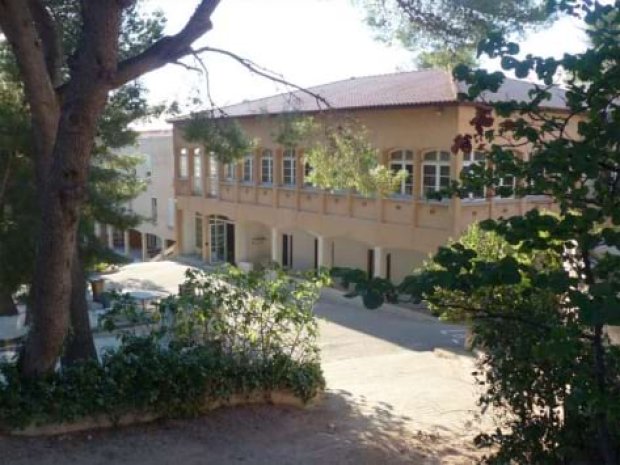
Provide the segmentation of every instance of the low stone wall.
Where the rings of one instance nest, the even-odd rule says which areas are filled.
[[[118,416],[110,415],[100,415],[81,418],[75,421],[55,424],[31,425],[23,429],[3,429],[7,435],[33,437],[40,436],[51,436],[76,433],[85,431],[149,423],[164,417],[163,414],[148,412],[130,412]],[[202,413],[225,407],[261,404],[299,408],[304,409],[321,401],[322,393],[318,394],[308,402],[304,402],[290,391],[259,391],[248,394],[234,394],[227,399],[208,400],[202,408]]]

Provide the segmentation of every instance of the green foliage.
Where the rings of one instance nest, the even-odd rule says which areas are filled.
[[[446,318],[469,321],[474,335],[474,344],[481,348],[477,380],[486,390],[479,400],[484,412],[491,407],[497,416],[498,430],[478,437],[477,444],[494,450],[483,462],[490,464],[531,464],[584,463],[616,465],[620,451],[620,349],[610,344],[605,335],[606,326],[620,323],[620,99],[620,29],[619,0],[610,6],[583,0],[547,1],[550,14],[569,14],[583,19],[591,44],[586,52],[557,59],[529,55],[518,59],[519,46],[496,31],[479,43],[478,52],[500,60],[503,70],[514,72],[517,77],[536,76],[542,84],[533,86],[526,101],[501,101],[478,107],[471,133],[455,137],[454,152],[484,151],[492,169],[481,166],[471,168],[444,194],[464,196],[485,187],[502,196],[544,195],[553,200],[559,215],[533,210],[522,216],[485,221],[469,231],[463,238],[440,249],[430,262],[400,285],[399,292],[428,302],[435,311]],[[502,72],[490,73],[458,66],[454,76],[470,85],[463,99],[475,100],[483,94],[497,92],[505,77]],[[566,111],[550,112],[548,102],[558,90],[552,86],[561,76],[565,83]],[[529,158],[518,158],[516,150],[528,148]],[[517,179],[514,185],[500,186],[500,179]]]
[[[483,348],[478,379],[486,390],[480,400],[483,408],[493,407],[501,414],[497,432],[478,437],[479,444],[496,450],[485,463],[564,463],[577,459],[587,463],[618,464],[620,437],[620,351],[605,340],[605,325],[620,322],[620,233],[620,136],[619,22],[619,1],[614,6],[582,1],[550,1],[551,10],[581,16],[592,42],[590,48],[581,54],[554,59],[530,55],[518,59],[519,46],[498,34],[490,34],[479,46],[479,53],[500,59],[503,68],[521,78],[533,74],[544,84],[533,87],[527,101],[506,101],[479,108],[470,134],[460,135],[455,141],[455,151],[484,150],[495,169],[476,169],[461,178],[461,186],[454,186],[449,193],[460,195],[484,185],[502,195],[546,195],[556,203],[559,216],[530,211],[523,216],[484,222],[483,228],[501,239],[496,257],[485,251],[485,245],[455,243],[441,249],[424,271],[409,278],[405,290],[419,298],[425,298],[446,315],[470,320],[477,344]],[[470,84],[465,99],[475,99],[484,91],[496,92],[504,77],[503,73],[491,73],[460,67],[455,70],[456,77]],[[552,87],[560,72],[566,81],[566,113],[544,110],[555,91]],[[516,185],[497,189],[498,180],[507,177],[518,179]],[[517,158],[514,148],[529,146],[530,159]]]
[[[70,421],[92,415],[103,415],[116,418],[125,413],[135,412],[160,414],[167,417],[194,416],[203,413],[209,401],[226,399],[235,394],[243,395],[272,390],[287,390],[306,402],[324,388],[317,344],[317,323],[312,310],[326,277],[309,275],[304,279],[292,278],[278,269],[246,274],[233,267],[211,274],[189,271],[180,296],[170,297],[161,303],[159,310],[143,310],[126,296],[112,296],[115,302],[110,313],[103,318],[103,328],[117,333],[121,340],[120,348],[103,356],[101,363],[88,362],[66,368],[47,378],[22,380],[16,366],[6,365],[2,367],[3,380],[0,384],[0,425],[21,428],[29,425]]]
[[[213,114],[197,114],[188,122],[185,128],[185,139],[190,142],[202,145],[207,153],[214,153],[218,160],[223,163],[230,163],[238,161],[247,153],[252,151],[256,145],[255,141],[249,138],[236,120],[230,119],[223,116],[217,116]]]
[[[469,66],[474,66],[476,62],[475,48],[471,47],[463,47],[455,50],[443,49],[419,52],[416,58],[416,64],[418,69],[442,69],[451,72],[454,67],[463,64]]]
[[[497,0],[493,1],[479,0],[456,1],[452,0],[356,0],[366,9],[366,21],[375,30],[381,40],[399,43],[411,50],[422,52],[418,57],[419,64],[444,67],[461,63],[470,64],[477,43],[492,31],[521,35],[528,29],[547,24],[554,18],[552,11],[545,8],[545,0]]]
[[[391,303],[395,303],[398,299],[396,287],[389,280],[376,277],[369,277],[367,272],[357,269],[340,267],[336,267],[331,270],[332,277],[339,279],[341,285],[348,289],[353,285],[353,289],[348,292],[345,297],[350,298],[361,297],[365,307],[372,310],[379,308],[386,302]]]
[[[0,179],[7,177],[0,204],[0,285],[12,292],[31,280],[39,213],[36,195],[37,185],[35,178],[30,120],[14,58],[8,45],[0,43]],[[99,261],[121,263],[123,258],[110,252],[94,235],[95,221],[123,229],[137,225],[142,219],[127,209],[126,204],[146,189],[146,183],[136,175],[136,168],[142,161],[141,157],[112,153],[115,149],[135,143],[137,134],[127,126],[134,121],[158,115],[161,108],[149,106],[145,88],[138,82],[133,82],[112,93],[103,115],[99,118],[98,132],[89,175],[87,203],[82,211],[80,223],[80,246],[85,266],[89,268]],[[120,55],[129,56],[143,50],[162,36],[165,20],[159,12],[146,13],[138,2],[125,11],[120,42]],[[61,32],[66,57],[74,53],[80,32],[80,2],[76,0],[52,0],[50,4],[52,12],[63,26]],[[65,62],[62,72],[64,80],[68,72]]]
[[[295,148],[300,145],[306,145],[313,142],[313,138],[317,136],[318,127],[316,120],[312,117],[306,117],[293,113],[286,113],[278,116],[278,130],[272,135],[275,142],[289,149]]]
[[[285,146],[292,147],[302,144],[306,147],[304,158],[311,168],[308,180],[311,184],[327,190],[357,192],[363,195],[376,195],[380,197],[386,197],[393,194],[408,174],[405,170],[394,173],[384,165],[379,163],[378,152],[369,141],[368,130],[356,120],[348,119],[331,121],[317,120],[309,118],[286,118],[276,139]]]

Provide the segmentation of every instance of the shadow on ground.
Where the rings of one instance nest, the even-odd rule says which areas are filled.
[[[471,355],[464,348],[466,330],[464,326],[444,323],[431,316],[414,310],[387,304],[376,310],[369,310],[363,307],[359,298],[351,299],[345,298],[341,292],[333,289],[326,289],[315,309],[316,315],[332,323],[354,330],[399,346],[406,349],[417,351],[432,351],[436,349],[443,349],[463,355]]]
[[[369,406],[364,400],[342,391],[328,392],[321,404],[304,411],[293,409],[262,406],[218,410],[204,417],[191,420],[171,420],[150,425],[51,438],[14,438],[0,437],[0,463],[15,465],[51,465],[75,463],[82,465],[108,464],[123,465],[207,464],[222,465],[245,463],[255,465],[378,465],[437,465],[474,464],[478,454],[467,440],[454,437],[411,432],[405,425],[410,419],[398,416],[388,404]]]

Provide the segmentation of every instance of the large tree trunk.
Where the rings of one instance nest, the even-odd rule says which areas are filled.
[[[112,0],[80,1],[82,26],[78,49],[69,59],[70,79],[61,86],[59,62],[62,42],[54,17],[45,2],[17,0],[0,0],[0,26],[16,57],[32,116],[37,169],[41,203],[41,217],[32,290],[32,322],[20,361],[22,374],[28,378],[49,373],[54,370],[69,327],[69,304],[71,292],[71,269],[80,211],[86,188],[86,179],[96,132],[97,121],[103,111],[109,92],[151,71],[192,53],[191,44],[211,28],[211,15],[220,0],[201,0],[185,27],[176,35],[163,38],[142,52],[122,62],[118,63],[118,40],[123,10],[133,4],[135,0]]]
[[[64,92],[64,97],[48,180],[45,190],[32,289],[33,298],[32,323],[21,361],[22,374],[28,378],[54,372],[69,326],[69,305],[71,293],[71,271],[81,206],[85,199],[87,178],[98,120],[104,109],[110,88],[106,78],[114,74],[116,64],[118,30],[120,23],[120,10],[110,7],[111,3],[106,2],[88,2],[88,7],[83,9],[84,23],[80,46],[75,62],[75,75]]]
[[[97,359],[97,354],[90,325],[86,295],[86,278],[83,264],[77,246],[73,257],[72,270],[72,290],[70,304],[70,331],[67,340],[63,360],[63,365],[67,366],[78,362]]]
[[[14,316],[18,314],[18,311],[12,296],[7,290],[0,286],[0,316]]]
[[[86,191],[86,181],[97,120],[104,106],[107,92],[97,89],[88,89],[86,96],[83,89],[75,89],[79,94],[65,105],[54,153],[54,161],[47,187],[39,236],[32,292],[33,296],[32,323],[21,362],[22,372],[25,376],[37,376],[54,370],[69,327],[69,304],[71,293],[71,271],[80,211]]]

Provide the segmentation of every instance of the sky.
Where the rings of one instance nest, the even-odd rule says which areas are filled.
[[[387,73],[413,69],[413,54],[397,45],[389,45],[376,40],[373,32],[364,22],[364,11],[351,0],[222,0],[213,17],[213,29],[197,42],[197,46],[204,45],[225,49],[250,59],[261,66],[281,75],[287,80],[301,86],[306,87],[357,76]],[[209,89],[216,104],[221,106],[289,90],[288,88],[254,75],[230,58],[207,53],[203,58],[209,73]],[[146,76],[143,81],[150,90],[150,100],[154,103],[177,101],[186,108],[191,108],[193,97],[199,97],[206,102],[206,77],[176,65],[169,65]],[[584,33],[574,21],[563,19],[550,28],[531,35],[522,45],[522,52],[546,56],[560,56],[566,52],[577,52],[585,49]],[[195,8],[198,0],[147,0],[150,7],[162,9],[168,21],[165,33],[172,34],[179,30]],[[499,65],[486,61],[482,65],[495,70]],[[193,65],[193,59],[188,59],[187,63]]]

